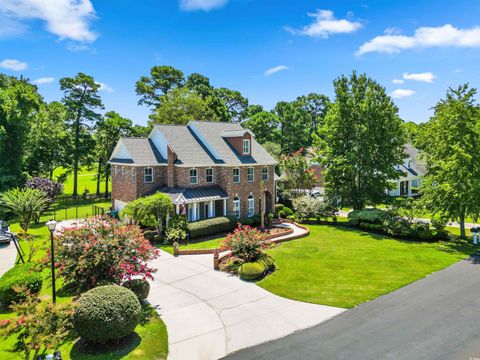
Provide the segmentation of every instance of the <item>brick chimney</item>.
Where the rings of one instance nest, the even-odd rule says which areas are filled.
[[[175,170],[174,163],[177,159],[177,155],[176,154],[173,150],[170,145],[167,145],[167,176],[166,174],[167,180],[167,186],[171,188],[175,187]]]

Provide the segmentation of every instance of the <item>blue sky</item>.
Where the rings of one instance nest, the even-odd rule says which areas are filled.
[[[365,72],[383,85],[394,98],[405,121],[425,122],[431,114],[430,108],[444,95],[447,88],[468,81],[474,86],[479,86],[480,32],[480,2],[463,0],[451,1],[393,1],[209,0],[118,0],[114,1],[68,0],[0,0],[0,71],[16,76],[23,75],[38,83],[41,94],[49,101],[61,99],[58,81],[63,76],[73,76],[80,71],[90,74],[103,85],[101,94],[107,110],[114,110],[140,124],[146,124],[149,109],[138,105],[133,85],[140,76],[147,75],[152,65],[171,65],[187,73],[198,72],[209,77],[213,85],[240,90],[252,103],[258,103],[270,110],[278,100],[291,100],[310,91],[333,95],[332,81],[338,76],[352,71]]]

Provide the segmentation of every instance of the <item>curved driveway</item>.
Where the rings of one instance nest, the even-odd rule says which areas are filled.
[[[195,255],[174,257],[163,251],[160,257],[151,264],[158,269],[148,299],[153,304],[167,326],[169,341],[169,359],[208,360],[219,359],[235,351],[285,336],[299,330],[314,326],[344,311],[339,308],[303,303],[290,300],[271,294],[254,284],[242,281],[237,277],[213,270],[213,255]]]
[[[382,359],[407,360],[457,360],[480,360],[480,266],[478,259],[462,261],[398,290],[352,309],[318,326],[269,343],[241,351],[227,358],[233,360],[289,360],[293,359],[310,360],[334,360],[347,359],[378,360]]]

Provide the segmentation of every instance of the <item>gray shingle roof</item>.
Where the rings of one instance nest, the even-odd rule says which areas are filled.
[[[189,202],[206,201],[223,199],[229,197],[219,186],[215,185],[213,186],[183,189],[185,188],[172,188],[164,187],[158,191],[169,195],[172,200],[173,204],[180,204],[184,202]]]
[[[421,155],[420,151],[411,144],[407,143],[404,147],[405,152],[409,158],[411,158],[413,162],[413,164],[420,174],[418,175],[422,176],[426,174],[427,170],[426,165],[424,161],[421,157]]]
[[[149,139],[145,138],[121,138],[119,141],[123,144],[130,155],[133,159],[126,159],[114,158],[110,159],[110,162],[117,163],[133,163],[145,165],[155,165],[159,164],[166,163],[166,159],[163,159],[161,155],[153,144]]]

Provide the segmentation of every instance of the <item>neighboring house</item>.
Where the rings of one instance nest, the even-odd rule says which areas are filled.
[[[407,156],[405,159],[404,163],[395,167],[400,175],[399,179],[395,181],[395,185],[394,189],[388,191],[389,196],[415,196],[419,195],[419,189],[421,185],[422,179],[426,173],[426,168],[425,163],[421,160],[419,150],[414,147],[408,142],[405,146],[405,152]]]
[[[112,168],[112,207],[117,210],[123,209],[127,203],[140,197],[162,191],[170,196],[176,208],[176,213],[186,213],[190,222],[216,216],[233,215],[238,217],[251,216],[260,212],[260,201],[264,201],[266,212],[272,212],[275,201],[275,190],[274,168],[277,163],[262,146],[258,144],[251,132],[234,123],[191,121],[187,126],[165,125],[155,125],[148,138],[120,138],[109,160]],[[264,193],[261,192],[261,181],[264,181]]]

